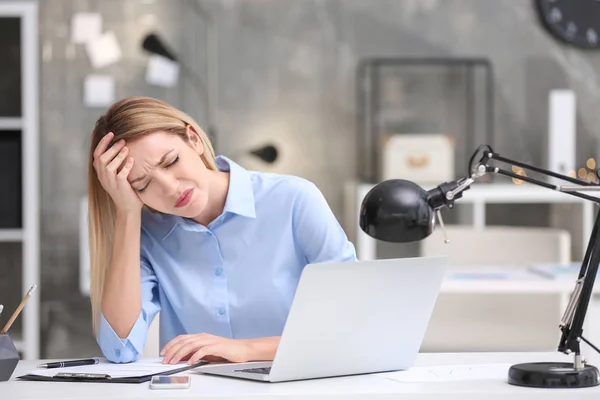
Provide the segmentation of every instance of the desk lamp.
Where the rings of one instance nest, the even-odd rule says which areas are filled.
[[[359,224],[362,230],[371,237],[383,241],[401,243],[418,241],[428,237],[433,231],[437,219],[442,230],[445,230],[440,210],[444,207],[453,208],[455,200],[460,199],[465,191],[479,178],[487,173],[499,174],[598,203],[600,198],[582,193],[588,191],[600,191],[600,186],[595,184],[532,166],[500,156],[488,144],[477,147],[469,162],[467,177],[456,181],[447,182],[427,191],[411,181],[399,179],[386,180],[376,185],[367,193],[362,202],[359,214]],[[576,388],[600,385],[600,373],[595,366],[586,364],[580,353],[580,342],[583,341],[600,353],[599,349],[583,337],[583,325],[600,260],[600,212],[595,221],[582,264],[574,289],[560,322],[559,328],[562,332],[557,351],[574,356],[574,362],[536,362],[516,364],[511,366],[508,373],[508,383],[520,386],[554,388]],[[571,183],[566,185],[556,185],[514,173],[491,164],[492,160],[510,164]],[[446,244],[449,239],[445,236]]]

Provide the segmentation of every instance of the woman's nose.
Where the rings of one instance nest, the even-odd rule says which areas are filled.
[[[159,179],[157,176],[163,195],[165,196],[169,196],[169,197],[177,195],[177,191],[179,186],[178,180],[169,174],[161,174]]]

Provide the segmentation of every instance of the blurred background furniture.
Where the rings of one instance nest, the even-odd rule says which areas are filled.
[[[422,347],[422,351],[522,351],[526,349],[538,351],[550,351],[556,348],[559,335],[558,324],[563,311],[564,293],[556,292],[529,293],[513,291],[505,293],[440,293]],[[511,227],[496,227],[476,228],[469,226],[447,226],[446,230],[450,242],[445,244],[443,231],[439,228],[428,238],[421,242],[421,255],[426,256],[450,256],[449,280],[453,272],[470,270],[483,272],[506,273],[508,278],[498,277],[499,281],[526,279],[527,268],[534,264],[548,264],[567,265],[571,260],[570,234],[564,230],[547,228]],[[530,285],[535,286],[541,278],[532,274]],[[466,273],[467,280],[485,279],[485,275],[469,277]],[[510,277],[511,272],[515,273],[514,278]]]
[[[436,229],[430,237],[419,242],[421,246],[421,255],[426,256],[450,256],[452,269],[492,266],[497,266],[517,268],[524,268],[534,264],[542,264],[549,263],[566,265],[571,262],[571,245],[570,234],[565,230],[549,228],[545,228],[502,226],[490,226],[483,228],[470,226],[448,225],[445,229],[450,242],[445,244],[443,229]]]
[[[391,135],[416,134],[443,134],[448,136],[454,144],[456,162],[450,174],[465,174],[467,167],[468,155],[480,143],[490,143],[494,137],[494,80],[492,64],[489,59],[462,57],[409,57],[395,56],[366,58],[361,60],[357,68],[356,81],[356,104],[357,118],[356,125],[358,141],[357,152],[357,175],[361,181],[374,183],[383,179],[382,163],[386,137]]]

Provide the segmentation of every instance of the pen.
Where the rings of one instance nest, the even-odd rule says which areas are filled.
[[[72,379],[95,380],[99,380],[112,379],[111,375],[105,374],[80,373],[59,373],[54,376],[55,378]]]
[[[99,357],[95,357],[90,359],[75,360],[69,361],[53,362],[44,364],[40,364],[37,368],[55,368],[72,367],[90,365],[99,364]]]
[[[29,299],[37,287],[37,285],[33,284],[17,308],[0,333],[1,334],[6,334],[8,330],[10,328],[14,321],[20,313],[25,305],[25,304]]]

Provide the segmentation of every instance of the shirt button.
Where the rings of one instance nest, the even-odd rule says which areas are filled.
[[[219,308],[218,312],[220,315],[224,315],[225,314],[225,310],[222,306],[221,308]]]
[[[215,275],[218,276],[220,276],[222,274],[223,270],[221,267],[218,267],[215,271]]]
[[[116,357],[120,357],[121,355],[121,351],[119,349],[115,349],[115,353]]]

